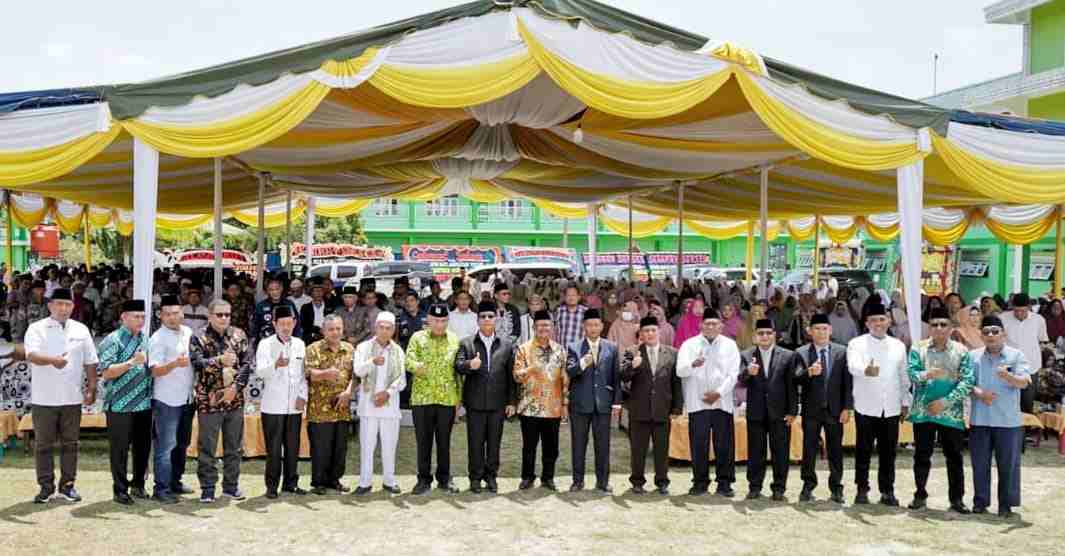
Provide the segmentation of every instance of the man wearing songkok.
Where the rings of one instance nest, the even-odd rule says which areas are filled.
[[[396,316],[387,310],[377,313],[374,336],[358,345],[355,351],[353,365],[354,374],[360,379],[358,407],[360,450],[360,479],[354,494],[362,496],[370,493],[372,489],[374,451],[380,438],[384,490],[392,494],[399,494],[400,490],[395,475],[395,459],[399,436],[401,415],[398,397],[406,386],[404,351],[394,339],[396,327]]]
[[[609,477],[610,465],[610,426],[612,417],[617,417],[620,413],[622,399],[620,381],[618,352],[616,345],[602,337],[604,327],[600,312],[596,309],[587,309],[584,314],[584,325],[585,339],[574,343],[568,347],[566,371],[569,377],[569,393],[573,473],[573,482],[569,491],[578,492],[584,488],[586,454],[590,430],[594,443],[596,489],[604,493],[610,493]]]
[[[427,493],[431,487],[433,476],[431,469],[433,447],[435,442],[437,457],[436,477],[438,488],[453,494],[459,492],[452,480],[450,468],[450,439],[457,409],[461,400],[461,381],[454,364],[459,342],[458,336],[448,330],[448,310],[446,305],[434,305],[429,308],[427,329],[416,332],[411,338],[406,355],[406,369],[413,374],[411,401],[416,437],[418,465],[418,480],[412,494],[419,495]]]
[[[629,432],[631,452],[631,475],[632,493],[644,495],[646,479],[644,472],[648,445],[653,440],[653,455],[655,470],[654,482],[660,495],[669,495],[668,452],[670,421],[671,416],[681,414],[683,410],[683,397],[680,379],[676,372],[677,350],[659,343],[657,318],[649,316],[640,320],[640,344],[624,352],[620,366],[620,379],[630,384],[630,396],[627,404],[629,412]]]
[[[322,338],[321,327],[326,315],[330,312],[325,300],[325,288],[320,278],[316,277],[310,280],[310,295],[307,302],[300,307],[300,321],[302,325],[302,338],[307,346]]]
[[[50,317],[31,323],[25,332],[25,351],[31,367],[31,388],[32,416],[35,440],[36,475],[40,490],[33,502],[46,503],[56,492],[53,452],[55,444],[60,444],[60,460],[61,474],[58,487],[59,496],[68,501],[77,502],[82,498],[74,487],[77,465],[82,404],[91,405],[95,402],[98,356],[92,336],[85,325],[69,318],[74,306],[71,291],[60,288],[55,290],[48,304]]]
[[[300,495],[307,493],[298,486],[298,467],[303,413],[308,395],[308,387],[304,372],[305,354],[305,345],[301,339],[293,336],[295,317],[292,307],[285,305],[277,305],[272,320],[275,333],[259,342],[256,352],[255,374],[263,381],[261,416],[267,454],[265,474],[266,497],[272,499],[277,498],[279,485],[284,492]]]
[[[1007,519],[1015,516],[1012,508],[1020,505],[1021,450],[1023,439],[1023,417],[1020,410],[1020,392],[1031,383],[1032,366],[1021,350],[1007,346],[1003,321],[994,316],[986,316],[981,323],[981,334],[985,347],[972,351],[971,355],[975,368],[975,380],[972,392],[971,425],[969,440],[974,479],[973,513],[984,514],[991,502],[991,463],[994,456],[997,473],[998,515]]]
[[[151,444],[152,426],[151,400],[153,379],[147,364],[148,337],[143,331],[145,320],[145,303],[141,300],[128,300],[123,303],[121,315],[121,326],[109,334],[99,346],[99,362],[105,387],[104,409],[107,419],[114,502],[125,505],[133,505],[133,497],[146,499],[145,485]],[[127,475],[127,463],[131,446],[133,454],[133,476],[131,481]]]
[[[191,427],[196,407],[191,403],[194,377],[190,357],[191,329],[183,324],[182,306],[177,296],[164,294],[161,298],[160,311],[161,327],[153,333],[149,341],[148,362],[153,379],[153,441],[154,455],[153,464],[154,486],[153,499],[164,504],[176,503],[175,495],[191,493],[191,489],[182,484],[182,479],[186,463],[186,452],[191,440]]]
[[[275,333],[273,322],[273,315],[278,306],[288,306],[292,311],[296,323],[294,333],[297,337],[302,335],[298,314],[294,304],[289,300],[283,298],[284,288],[283,280],[277,276],[267,279],[267,297],[256,305],[249,335],[254,344]]]
[[[931,460],[937,441],[942,446],[947,468],[950,510],[960,514],[970,513],[964,502],[964,473],[962,455],[965,427],[964,402],[969,397],[974,380],[973,363],[967,348],[962,344],[950,339],[953,327],[949,312],[943,306],[931,309],[929,316],[931,338],[917,342],[910,352],[908,360],[909,377],[915,391],[909,419],[913,424],[915,447],[914,460],[915,494],[909,510],[925,509],[928,496],[926,488],[931,467]]]
[[[455,361],[455,369],[463,378],[463,404],[467,412],[467,424],[470,491],[480,494],[483,480],[488,491],[495,494],[498,490],[497,480],[500,462],[500,450],[505,418],[514,415],[517,401],[517,386],[513,376],[514,358],[514,346],[510,339],[499,335],[495,326],[500,320],[497,314],[497,303],[483,300],[478,306],[478,332],[460,341]]]
[[[500,336],[509,340],[514,344],[519,341],[521,330],[521,315],[516,306],[511,303],[512,296],[509,285],[505,281],[501,280],[495,284],[493,289],[497,308],[497,316],[496,331]]]
[[[798,412],[798,398],[794,377],[804,364],[796,352],[777,346],[774,325],[770,319],[759,319],[755,325],[755,346],[741,354],[742,366],[738,382],[747,388],[747,438],[748,446],[747,475],[749,486],[748,500],[760,499],[765,473],[767,437],[770,455],[772,459],[773,475],[770,486],[773,501],[783,501],[790,462],[790,428]]]
[[[345,474],[348,435],[351,419],[350,403],[354,389],[353,364],[354,346],[342,340],[344,325],[340,315],[330,314],[324,318],[321,328],[323,338],[307,347],[305,365],[309,388],[307,413],[312,469],[311,487],[314,494],[323,495],[331,489],[341,493],[351,490],[339,481]]]
[[[190,345],[192,363],[197,376],[194,388],[197,409],[198,439],[198,464],[197,473],[201,489],[201,503],[213,503],[215,499],[215,488],[218,478],[215,453],[221,433],[223,449],[223,472],[222,495],[239,501],[245,498],[239,486],[244,410],[244,391],[252,375],[255,357],[246,334],[241,330],[229,325],[233,309],[227,301],[215,300],[209,304],[209,323],[203,333],[193,336]]]
[[[207,326],[209,318],[208,313],[208,309],[202,303],[202,288],[199,283],[191,282],[184,290],[184,295],[187,303],[182,307],[184,318],[183,324],[191,329],[194,335],[202,333]]]
[[[850,421],[854,403],[852,391],[852,375],[847,371],[846,346],[831,342],[833,330],[829,317],[823,314],[815,314],[811,320],[808,333],[812,342],[797,351],[806,364],[798,369],[797,381],[801,389],[801,403],[803,434],[802,476],[803,486],[799,499],[801,503],[814,501],[813,492],[817,485],[816,460],[820,454],[818,444],[823,432],[829,469],[829,479],[830,499],[837,504],[844,504],[842,479],[843,467],[843,453],[842,449],[843,427]]]
[[[890,320],[884,305],[874,302],[866,305],[866,325],[869,332],[852,340],[848,345],[847,359],[849,370],[853,377],[853,392],[856,414],[857,443],[855,460],[856,504],[868,504],[870,462],[874,441],[878,451],[878,487],[881,495],[880,504],[896,508],[899,504],[894,492],[896,454],[900,420],[906,417],[911,400],[906,347],[901,341],[887,335]]]
[[[741,363],[740,353],[735,341],[722,334],[723,322],[716,309],[707,306],[703,312],[699,335],[690,338],[682,344],[678,353],[677,374],[681,380],[684,407],[687,414],[693,472],[693,485],[688,493],[694,496],[705,495],[709,489],[709,450],[712,437],[715,455],[716,493],[726,497],[735,496],[731,484],[735,481],[734,408],[734,391]]]
[[[550,490],[557,490],[554,480],[556,463],[559,453],[559,432],[561,419],[568,416],[568,376],[565,371],[566,355],[564,348],[552,339],[553,329],[550,313],[542,310],[534,314],[535,332],[533,339],[519,347],[516,353],[513,374],[519,390],[517,413],[520,417],[522,433],[522,468],[519,489],[526,490],[532,487],[536,479],[535,468],[537,446],[542,442],[542,462],[541,487]]]
[[[358,305],[358,291],[356,287],[345,285],[342,290],[341,300],[343,304],[332,313],[337,315],[342,319],[343,325],[343,340],[352,345],[353,349],[361,340],[360,338],[368,326],[363,324],[359,319],[363,316]]]

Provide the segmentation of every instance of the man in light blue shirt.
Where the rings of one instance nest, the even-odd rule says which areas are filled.
[[[1005,329],[999,317],[987,316],[981,322],[981,334],[986,347],[970,352],[975,369],[975,383],[972,393],[973,400],[971,413],[970,448],[972,461],[974,486],[973,513],[986,513],[990,502],[991,460],[994,455],[998,476],[999,516],[1006,518],[1014,517],[1011,507],[1020,506],[1021,444],[1023,440],[1022,415],[1020,409],[1021,390],[1030,384],[1031,367],[1022,351],[1006,345]]]

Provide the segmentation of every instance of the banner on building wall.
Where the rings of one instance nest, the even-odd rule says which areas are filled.
[[[172,257],[172,265],[179,265],[183,268],[213,268],[215,259],[213,250],[202,249],[198,250],[187,250],[178,253]],[[239,272],[254,272],[256,268],[256,262],[247,254],[241,251],[226,249],[222,250],[222,268],[229,268]]]
[[[324,243],[312,245],[311,258],[313,264],[319,264],[325,262],[332,262],[340,260],[376,261],[390,261],[395,259],[390,247],[363,246],[350,244]],[[291,255],[294,260],[305,255],[305,246],[301,243],[294,243],[291,248]]]
[[[503,248],[504,259],[507,263],[524,264],[549,263],[568,263],[574,273],[580,273],[580,265],[577,251],[570,248],[550,247],[507,246]]]
[[[925,246],[922,255],[922,265],[921,288],[927,296],[943,296],[950,292],[957,291],[958,283],[959,251],[951,246],[940,247],[936,246]],[[897,281],[901,280],[901,273],[896,269]],[[902,287],[898,283],[896,287]]]
[[[477,266],[502,262],[501,248],[490,246],[461,246],[439,245],[402,245],[402,257],[405,261],[429,263],[438,280],[459,274],[463,269],[467,269]]]
[[[656,279],[660,279],[675,275],[679,255],[675,252],[644,252],[632,251],[632,263],[634,278],[639,281],[645,281],[649,276]],[[622,272],[627,272],[629,265],[629,252],[608,252],[596,254],[596,260],[597,270],[600,276],[616,276]],[[709,254],[703,253],[685,253],[683,257],[685,269],[710,268],[711,262]],[[590,268],[591,262],[590,254],[584,252],[582,259],[586,268]]]

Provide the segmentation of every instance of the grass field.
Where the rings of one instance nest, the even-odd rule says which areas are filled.
[[[993,516],[958,516],[947,513],[945,468],[937,453],[930,486],[930,511],[912,512],[875,506],[851,507],[853,454],[847,454],[845,481],[848,504],[841,508],[827,501],[827,472],[822,464],[817,503],[798,505],[799,467],[790,468],[788,503],[746,502],[745,468],[738,466],[737,498],[689,497],[690,467],[678,465],[671,470],[672,497],[627,494],[629,448],[622,432],[612,438],[613,497],[591,492],[568,494],[571,470],[568,427],[564,427],[558,473],[559,494],[538,488],[518,493],[521,439],[517,423],[508,423],[505,433],[499,495],[467,493],[465,427],[457,426],[452,437],[452,468],[463,494],[414,497],[408,493],[415,483],[414,430],[402,430],[397,470],[404,493],[395,497],[381,491],[379,475],[369,497],[340,496],[264,498],[263,459],[244,461],[240,483],[249,500],[201,505],[192,496],[171,507],[140,501],[133,508],[112,504],[105,438],[97,436],[83,440],[77,486],[85,500],[80,503],[31,504],[36,489],[33,460],[19,447],[0,462],[0,538],[5,554],[421,554],[465,553],[504,554],[963,554],[1065,554],[1065,459],[1057,455],[1053,440],[1024,454],[1022,518],[1006,521]],[[904,506],[912,499],[912,449],[899,451],[897,493]],[[353,488],[358,470],[358,442],[352,438],[344,483]],[[971,476],[966,453],[966,503],[971,505]],[[301,463],[301,486],[309,485],[310,463]],[[194,461],[186,483],[196,488]]]

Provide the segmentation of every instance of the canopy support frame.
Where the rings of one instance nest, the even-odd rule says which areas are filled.
[[[222,158],[213,158],[213,220],[214,234],[213,249],[214,253],[213,276],[214,289],[213,296],[216,300],[222,298],[223,284],[223,227],[222,208],[223,202],[222,187],[223,183],[222,172]]]

